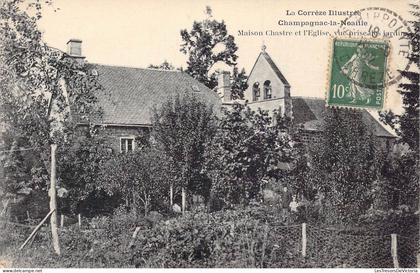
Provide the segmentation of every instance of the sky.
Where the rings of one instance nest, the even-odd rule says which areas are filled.
[[[290,83],[292,96],[324,97],[328,75],[331,38],[323,36],[319,37],[286,36],[240,36],[237,31],[295,30],[299,27],[282,27],[278,25],[278,20],[308,20],[309,16],[286,16],[286,10],[298,11],[351,10],[369,7],[385,7],[399,14],[404,18],[409,18],[408,7],[408,0],[386,0],[366,1],[355,0],[349,1],[338,1],[322,0],[314,1],[268,0],[244,0],[240,1],[224,0],[180,0],[176,1],[162,0],[147,1],[127,0],[55,0],[53,6],[45,8],[40,24],[44,39],[50,46],[65,50],[67,41],[71,38],[77,38],[83,41],[82,52],[88,61],[92,63],[138,67],[144,68],[151,64],[161,64],[165,59],[177,67],[186,67],[186,56],[179,51],[181,43],[180,29],[190,29],[194,20],[200,21],[205,18],[205,6],[211,6],[214,19],[224,20],[238,47],[238,66],[250,72],[263,44],[267,47],[267,51]],[[387,90],[386,108],[399,109],[401,104],[394,85]],[[330,18],[315,15],[314,20]],[[347,16],[338,16],[337,19],[343,19]]]

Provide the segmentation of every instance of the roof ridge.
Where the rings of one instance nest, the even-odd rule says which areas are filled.
[[[294,98],[311,99],[314,99],[325,100],[325,98],[319,97],[303,96],[291,96],[292,100]]]
[[[396,133],[389,125],[385,124],[378,119],[380,117],[376,117],[373,113],[377,111],[376,110],[370,109],[365,109],[365,110],[374,121],[377,125],[381,126],[384,130],[390,134],[395,137],[399,137],[398,136]]]
[[[128,68],[132,69],[147,70],[153,71],[168,72],[172,72],[183,73],[183,71],[177,70],[158,69],[152,68],[145,68],[132,66],[122,65],[108,64],[94,63],[90,63],[93,65],[104,66],[120,68]]]

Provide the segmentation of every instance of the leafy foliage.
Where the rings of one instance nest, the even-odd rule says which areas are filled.
[[[325,119],[325,127],[322,136],[322,140],[314,149],[311,153],[312,159],[312,166],[309,174],[313,177],[313,183],[321,193],[325,194],[328,216],[326,221],[342,223],[356,221],[358,216],[367,210],[373,202],[371,192],[373,183],[380,178],[381,162],[381,156],[375,145],[372,133],[367,130],[362,118],[362,113],[358,111],[338,109],[328,109]]]
[[[214,121],[213,106],[208,106],[202,101],[194,95],[184,94],[171,99],[163,103],[160,107],[156,107],[153,112],[153,125],[152,138],[157,148],[167,160],[168,167],[168,176],[171,177],[171,182],[174,187],[174,192],[177,193],[184,187],[188,190],[204,196],[208,196],[209,186],[209,181],[203,172],[204,156],[204,151],[207,144],[213,137],[216,130]]]
[[[103,190],[110,196],[117,196],[123,200],[129,205],[133,212],[137,212],[141,205],[143,208],[143,212],[146,216],[150,210],[163,205],[164,195],[168,186],[167,168],[165,170],[165,157],[160,154],[156,149],[143,147],[144,148],[131,153],[124,153],[113,156],[103,163],[97,187],[101,190]]]
[[[399,93],[401,93],[404,112],[398,115],[390,111],[380,112],[381,121],[391,126],[400,138],[399,142],[403,144],[399,146],[390,159],[385,170],[385,174],[388,184],[382,185],[382,190],[389,198],[389,208],[395,209],[400,205],[408,205],[415,208],[418,202],[419,178],[419,136],[420,132],[419,127],[419,111],[420,107],[419,102],[419,80],[420,74],[413,69],[408,71],[399,71],[405,80],[407,81],[399,84]],[[412,8],[411,12],[417,20],[411,22],[412,26],[411,32],[403,33],[405,39],[407,39],[409,44],[409,52],[407,59],[417,66],[417,71],[420,67],[419,60],[420,51],[419,47],[420,29],[419,14],[420,6],[416,4],[409,4]],[[406,151],[402,153],[399,151],[404,144],[408,146],[411,151]]]
[[[233,69],[232,79],[233,79],[232,83],[231,90],[232,99],[243,99],[244,93],[243,95],[244,91],[248,88],[247,80],[248,78],[246,74],[245,69],[241,69],[240,73],[236,65]]]
[[[220,22],[212,18],[212,12],[210,6],[205,9],[208,17],[201,22],[194,21],[191,31],[181,30],[181,37],[183,41],[180,51],[188,56],[187,67],[186,72],[199,81],[211,89],[217,85],[216,76],[214,72],[210,74],[212,68],[216,63],[221,62],[229,66],[236,65],[237,55],[236,56],[237,47],[234,41],[234,37],[228,34],[226,25],[223,20]]]
[[[54,143],[65,145],[74,141],[77,123],[83,122],[88,125],[93,120],[100,118],[100,110],[95,107],[96,98],[95,93],[101,89],[95,76],[90,73],[92,66],[82,62],[78,62],[59,51],[49,47],[43,42],[41,33],[37,27],[37,23],[41,16],[41,1],[30,1],[28,5],[19,1],[3,1],[0,7],[0,35],[2,39],[0,43],[0,90],[0,120],[7,130],[3,137],[7,150],[15,140],[20,144],[25,144],[26,148],[32,149],[28,156],[21,158],[19,163],[11,157],[15,157],[12,152],[7,153],[4,159],[9,162],[15,162],[15,167],[25,163],[26,178],[32,178],[26,180],[26,187],[40,187],[45,190],[49,167],[49,144]],[[35,15],[29,11],[25,10],[26,6],[35,10]],[[6,182],[21,184],[22,180]],[[65,160],[58,155],[59,164]],[[11,173],[9,177],[16,176]]]
[[[213,183],[212,190],[214,195],[219,196],[227,206],[234,204],[245,203],[251,200],[259,200],[262,189],[264,185],[263,179],[276,176],[280,172],[279,163],[289,161],[292,154],[291,140],[287,132],[284,131],[285,125],[285,120],[279,118],[275,123],[267,111],[259,110],[255,112],[248,107],[240,104],[234,104],[232,110],[226,110],[223,116],[219,122],[219,129],[217,134],[207,152],[207,160],[206,169],[212,179]]]
[[[107,205],[111,205],[112,201],[98,186],[98,181],[101,176],[102,167],[105,161],[109,159],[112,155],[106,147],[105,137],[101,137],[95,132],[91,132],[86,128],[80,127],[78,137],[71,142],[60,146],[58,152],[61,156],[62,161],[58,166],[57,173],[59,178],[58,185],[68,191],[68,194],[59,199],[59,203],[60,211],[67,213],[83,213],[83,215],[89,215],[94,211],[98,214],[111,209],[101,203],[106,200]],[[103,130],[100,127],[95,130]]]
[[[412,150],[419,153],[419,111],[420,107],[419,102],[419,82],[420,74],[413,69],[412,71],[400,71],[401,75],[409,82],[404,82],[399,84],[399,93],[401,93],[404,112],[399,116],[391,111],[380,112],[381,119],[384,123],[389,125],[395,129],[397,133],[401,138],[401,142],[407,143]],[[419,60],[420,52],[419,46],[420,34],[420,12],[419,14],[420,6],[415,4],[411,4],[412,10],[411,12],[417,20],[411,22],[412,26],[412,31],[403,33],[403,37],[408,40],[409,46],[409,53],[407,57],[408,60],[417,66],[417,69],[420,68]]]
[[[81,230],[72,227],[61,230],[63,253],[58,258],[48,246],[46,233],[42,232],[31,248],[13,253],[14,267],[114,267],[203,268],[218,268],[222,267],[245,268],[336,267],[365,267],[392,266],[392,258],[389,250],[390,242],[389,234],[369,232],[365,229],[347,228],[343,229],[331,228],[321,228],[307,225],[307,254],[305,258],[301,255],[301,225],[287,227],[279,225],[281,215],[274,209],[262,206],[256,206],[238,210],[226,210],[214,213],[192,212],[180,217],[162,221],[151,228],[133,214],[118,210],[112,217],[103,217],[94,221],[102,224],[96,229]],[[413,258],[413,251],[409,252],[412,242],[407,242],[402,235],[399,239],[399,253],[407,257]],[[141,227],[132,247],[128,247],[135,227]],[[416,265],[411,261],[401,259],[401,266],[407,267]],[[10,233],[5,233],[8,239],[18,235]]]
[[[4,176],[4,180],[2,180],[3,185],[1,187],[5,193],[8,193],[16,195],[19,192],[26,189],[29,185],[29,179],[28,174],[31,171],[26,169],[24,162],[25,163],[22,152],[19,151],[17,141],[13,141],[15,142],[11,146],[11,150],[16,152],[11,152],[10,155],[6,156],[3,167]]]
[[[400,129],[402,140],[403,141],[408,144],[413,151],[419,152],[419,111],[420,107],[419,102],[419,78],[420,74],[418,72],[408,71],[401,71],[402,76],[407,79],[410,83],[402,83],[399,85],[400,89],[400,94],[402,95],[404,112],[400,117]],[[412,12],[417,20],[413,21],[412,24],[413,30],[410,32],[404,33],[404,37],[409,41],[410,47],[410,54],[406,57],[416,65],[418,70],[420,67],[419,59],[420,51],[419,47],[420,33],[420,23],[418,19],[420,19],[419,11],[420,7],[419,5],[411,5],[413,9]]]
[[[414,167],[418,156],[413,151],[409,149],[407,144],[396,144],[392,152],[388,157],[382,169],[382,174],[384,178],[381,182],[376,184],[376,191],[385,201],[383,203],[382,209],[396,209],[402,205],[408,206],[414,212],[418,202],[419,178],[415,168]]]

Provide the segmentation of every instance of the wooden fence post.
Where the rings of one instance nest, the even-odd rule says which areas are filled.
[[[397,240],[397,234],[391,234],[391,253],[393,260],[394,268],[399,268],[398,254],[397,247],[398,247]]]
[[[171,183],[170,188],[170,203],[171,209],[172,211],[173,203],[173,186]]]
[[[64,214],[61,214],[61,218],[60,225],[62,229],[64,226],[64,216],[65,218]]]
[[[306,257],[307,240],[306,229],[306,223],[302,223],[302,256],[305,257]]]
[[[184,187],[183,186],[181,195],[182,199],[182,214],[186,213],[185,212],[186,202],[186,195]]]
[[[82,225],[81,220],[81,215],[79,212],[78,217],[78,225],[80,229],[81,227],[81,223]]]
[[[187,197],[185,193],[185,190],[186,189],[182,188],[181,195],[181,199],[182,205],[181,203],[182,210],[182,214],[186,213],[185,212],[185,209],[186,205]]]

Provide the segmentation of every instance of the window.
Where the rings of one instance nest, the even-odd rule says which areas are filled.
[[[122,153],[126,153],[134,151],[134,137],[130,137],[128,138],[120,138],[120,152]]]
[[[272,93],[271,82],[268,80],[264,82],[264,99],[271,99],[272,97]]]
[[[253,101],[257,101],[260,96],[260,91],[259,82],[255,82],[253,85]]]

